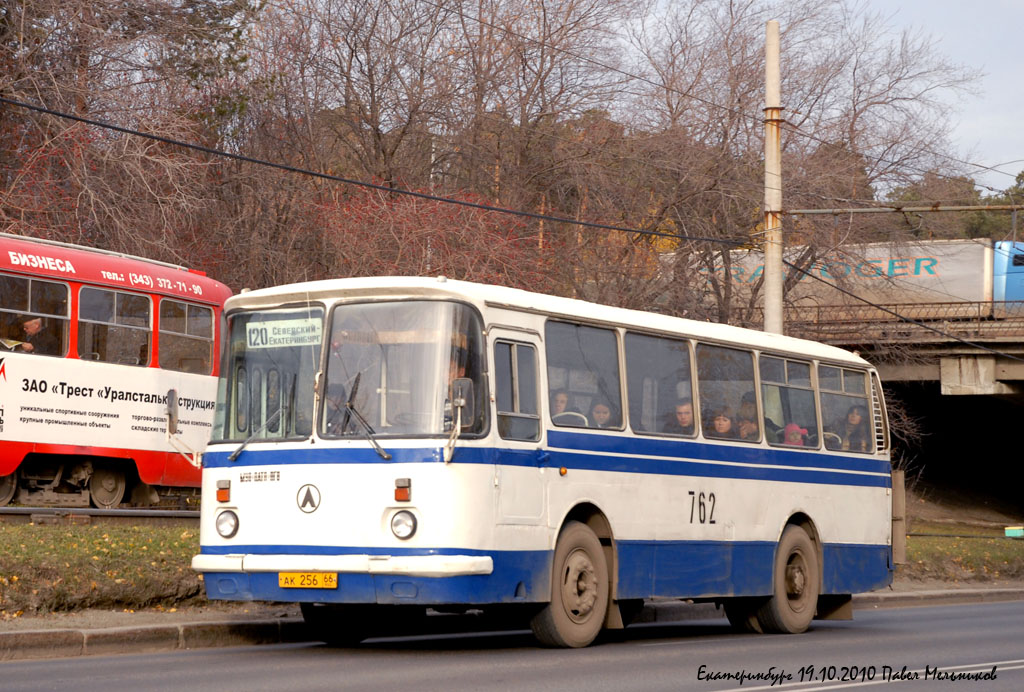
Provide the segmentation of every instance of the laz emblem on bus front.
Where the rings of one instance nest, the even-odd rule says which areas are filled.
[[[318,508],[321,500],[320,492],[317,487],[311,484],[306,484],[301,487],[298,492],[296,497],[298,506],[301,511],[305,513],[312,513]]]

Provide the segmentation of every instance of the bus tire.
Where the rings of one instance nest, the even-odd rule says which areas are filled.
[[[763,630],[770,633],[800,633],[807,630],[815,614],[820,582],[820,569],[817,552],[813,541],[802,527],[790,524],[782,533],[776,552],[773,573],[773,596],[757,610],[757,620]]]
[[[588,526],[580,522],[570,521],[562,528],[556,546],[553,561],[550,602],[530,620],[533,633],[540,643],[546,646],[568,648],[584,647],[593,642],[603,627],[609,602],[609,577],[604,551],[598,538]]]

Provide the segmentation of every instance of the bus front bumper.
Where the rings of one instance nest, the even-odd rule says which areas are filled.
[[[299,555],[269,555],[257,554],[217,555],[199,554],[194,556],[191,565],[193,570],[200,572],[264,573],[277,572],[330,572],[377,575],[397,575],[415,577],[447,577],[477,575],[490,575],[494,570],[491,556],[464,555]]]

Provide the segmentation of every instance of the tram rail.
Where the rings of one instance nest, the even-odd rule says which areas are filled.
[[[54,507],[7,506],[0,508],[0,523],[68,524],[73,525],[106,524],[157,525],[177,524],[198,525],[200,514],[199,510],[161,509],[109,509]]]

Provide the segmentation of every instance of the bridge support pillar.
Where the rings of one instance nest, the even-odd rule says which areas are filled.
[[[1024,393],[1024,388],[1017,382],[1007,382],[996,379],[1001,374],[1001,368],[997,368],[996,357],[992,355],[957,355],[940,358],[940,374],[941,394],[946,395],[1004,395]]]

